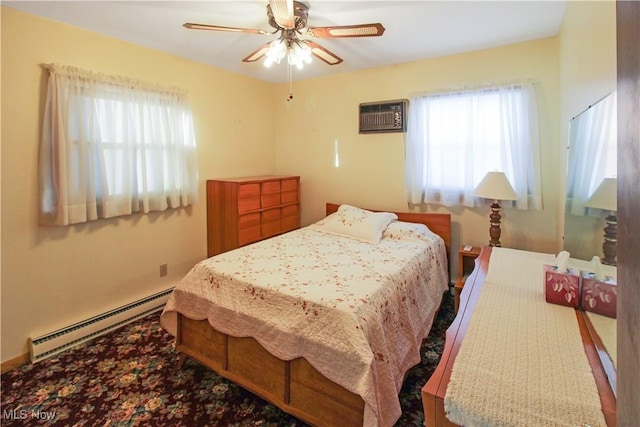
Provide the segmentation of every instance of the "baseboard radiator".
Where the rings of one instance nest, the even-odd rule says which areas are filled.
[[[29,338],[30,361],[35,363],[57,354],[79,344],[99,336],[153,313],[162,310],[173,288],[171,288],[144,298],[63,328],[34,338]]]

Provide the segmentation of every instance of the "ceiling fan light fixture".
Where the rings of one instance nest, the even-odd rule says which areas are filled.
[[[312,52],[311,48],[296,38],[290,38],[286,39],[282,37],[270,43],[265,53],[265,59],[264,63],[265,67],[269,67],[275,63],[279,64],[286,55],[287,58],[287,62],[290,66],[294,66],[298,69],[302,69],[305,63],[310,63]]]
[[[269,67],[274,63],[280,64],[280,62],[287,54],[288,49],[285,41],[282,37],[270,43],[268,48],[265,54],[265,59],[264,66]]]
[[[344,60],[308,37],[323,38],[375,37],[382,35],[385,31],[384,25],[378,23],[362,24],[341,26],[307,27],[309,6],[301,1],[291,0],[268,0],[266,8],[267,12],[268,23],[275,31],[270,33],[259,29],[243,28],[191,23],[185,23],[184,27],[189,29],[249,33],[266,35],[279,33],[278,39],[266,43],[241,60],[246,63],[256,62],[264,57],[264,67],[271,67],[274,63],[279,64],[287,56],[287,73],[290,91],[286,101],[291,101],[293,97],[292,87],[293,77],[293,68],[302,69],[305,64],[311,63],[312,55],[331,66],[341,64]],[[307,37],[300,40],[300,36]]]
[[[288,60],[289,64],[297,67],[297,69],[302,69],[305,63],[311,63],[311,55],[312,53],[310,48],[296,39],[290,46],[288,52]]]

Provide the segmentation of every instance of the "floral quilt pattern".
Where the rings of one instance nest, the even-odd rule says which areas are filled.
[[[314,229],[314,225],[212,257],[197,264],[174,290],[161,317],[162,326],[175,336],[177,312],[194,319],[207,319],[216,330],[235,336],[252,336],[274,355],[285,360],[304,357],[327,378],[362,396],[365,403],[365,425],[393,425],[401,413],[398,396],[406,370],[418,363],[421,341],[427,336],[448,282],[447,256],[443,241],[424,226],[395,222],[388,227],[378,244],[365,243],[350,238],[322,233]]]

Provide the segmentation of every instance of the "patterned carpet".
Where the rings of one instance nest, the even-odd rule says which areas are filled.
[[[172,347],[173,339],[159,326],[157,313],[59,355],[34,365],[25,365],[1,376],[1,405],[0,423],[4,426],[22,425],[89,426],[287,426],[306,426],[301,422],[191,360],[187,361],[180,371],[175,368],[179,356]],[[453,318],[453,297],[446,296],[428,339],[422,344],[422,362],[410,371],[400,394],[403,415],[395,426],[423,426],[424,420],[420,390],[437,365],[444,343],[445,332]]]

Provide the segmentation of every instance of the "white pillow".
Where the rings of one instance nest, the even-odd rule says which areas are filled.
[[[392,221],[397,220],[397,214],[386,212],[372,212],[348,205],[341,205],[337,212],[333,213],[317,223],[317,230],[323,232],[352,238],[361,241],[376,244],[381,240],[383,232]]]
[[[429,242],[436,236],[425,224],[396,221],[388,225],[381,238],[399,241],[408,241]]]

